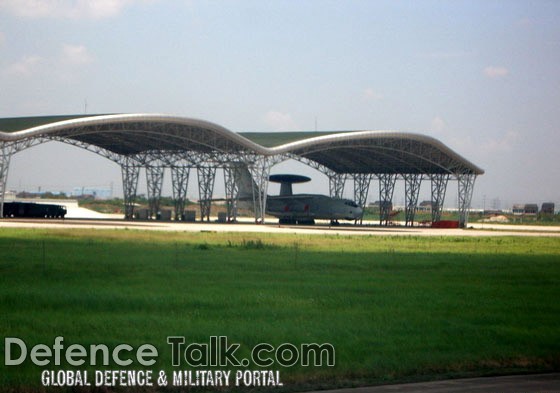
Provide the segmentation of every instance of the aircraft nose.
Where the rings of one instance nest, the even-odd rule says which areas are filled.
[[[359,207],[355,209],[355,213],[356,217],[360,218],[363,214],[363,209]]]

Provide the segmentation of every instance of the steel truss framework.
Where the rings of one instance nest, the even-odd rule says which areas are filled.
[[[231,166],[227,165],[223,167],[225,188],[226,206],[226,216],[227,222],[235,222],[237,218],[237,212],[238,194],[239,188],[237,183],[235,180],[235,171],[236,169]]]
[[[371,179],[378,178],[381,213],[380,223],[387,225],[396,179],[405,180],[406,198],[406,224],[412,224],[422,178],[431,180],[432,208],[432,221],[440,220],[448,180],[458,180],[460,223],[466,225],[476,176],[484,172],[436,140],[421,135],[381,131],[342,133],[306,139],[272,148],[266,148],[215,124],[204,121],[163,115],[138,115],[95,116],[52,123],[11,133],[0,132],[0,206],[2,206],[11,156],[28,147],[54,140],[74,145],[108,158],[121,166],[126,217],[132,219],[140,169],[145,167],[151,215],[157,214],[164,170],[170,167],[175,204],[175,218],[180,219],[184,210],[190,169],[197,168],[202,217],[209,218],[216,168],[223,168],[228,206],[228,221],[236,218],[237,188],[230,165],[233,161],[247,164],[258,189],[254,194],[255,220],[264,223],[269,172],[272,166],[279,162],[291,158],[307,164],[325,174],[329,180],[329,192],[332,197],[342,197],[347,178],[354,178],[354,199],[361,205],[365,204]]]
[[[265,223],[265,217],[269,176],[271,165],[271,161],[269,157],[263,156],[256,156],[254,160],[247,166],[255,182],[257,190],[253,190],[253,202],[255,213],[255,223]]]
[[[1,144],[0,151],[0,217],[3,217],[4,203],[4,197],[6,189],[5,189],[7,182],[10,160],[12,154],[11,147],[4,143]]]
[[[343,196],[345,184],[348,176],[345,174],[340,174],[329,171],[333,173],[327,174],[329,181],[329,195],[334,198],[342,198]],[[367,194],[366,197],[367,199]]]
[[[155,219],[158,215],[160,211],[159,210],[163,180],[165,167],[160,164],[149,164],[145,166],[147,185],[149,208],[148,218]]]
[[[124,204],[125,212],[125,219],[134,219],[134,206],[136,198],[138,181],[141,165],[141,164],[132,157],[123,157],[123,158],[120,164],[121,168],[123,183]]]
[[[171,171],[173,192],[174,208],[175,220],[183,220],[184,218],[183,214],[184,214],[186,198],[188,186],[189,177],[191,168],[187,166],[180,166],[175,164],[170,167]]]
[[[431,206],[432,222],[440,221],[442,212],[443,210],[444,202],[447,186],[450,176],[449,174],[434,174],[430,176],[431,184]]]
[[[357,204],[363,209],[365,209],[369,188],[372,177],[372,174],[363,174],[359,173],[357,174],[353,174],[352,177],[354,181],[354,199]],[[355,222],[362,224],[363,215]]]
[[[392,210],[392,202],[394,190],[395,183],[397,178],[397,174],[378,174],[379,186],[379,204],[380,225],[385,225],[386,227],[389,223],[391,210]]]
[[[416,174],[404,174],[403,176],[405,183],[405,192],[406,196],[405,211],[405,226],[413,226],[417,205],[419,192],[422,179],[422,175]]]
[[[207,221],[210,221],[210,214],[213,191],[215,180],[216,170],[216,166],[199,166],[195,169],[197,169],[198,180],[199,194],[199,200],[201,215],[201,222],[206,218]]]
[[[474,185],[477,176],[470,174],[463,174],[458,176],[458,192],[459,214],[460,216],[459,221],[459,225],[461,228],[465,228],[468,221],[468,217]]]

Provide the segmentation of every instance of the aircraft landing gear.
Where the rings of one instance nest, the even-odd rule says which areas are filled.
[[[311,218],[309,219],[303,219],[283,218],[279,218],[279,222],[277,222],[281,225],[315,225],[315,220]]]
[[[279,220],[279,224],[282,225],[296,225],[296,220],[289,218],[280,218]]]

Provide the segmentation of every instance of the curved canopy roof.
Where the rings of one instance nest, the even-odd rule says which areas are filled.
[[[121,155],[129,155],[146,152],[160,151],[171,152],[178,151],[211,152],[237,154],[246,153],[269,156],[290,154],[314,161],[338,173],[389,173],[404,174],[461,173],[482,174],[484,171],[456,153],[436,139],[418,134],[384,131],[258,133],[236,133],[216,124],[201,120],[160,114],[121,114],[117,115],[36,117],[0,119],[0,141],[9,142],[40,138],[55,139],[68,139],[96,146]]]

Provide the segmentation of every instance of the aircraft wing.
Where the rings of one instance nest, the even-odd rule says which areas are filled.
[[[294,194],[296,195],[282,196],[271,196],[267,197],[270,199],[279,200],[285,200],[289,201],[296,200],[300,200],[298,201],[313,199],[314,197],[315,196],[305,195],[300,195]]]

